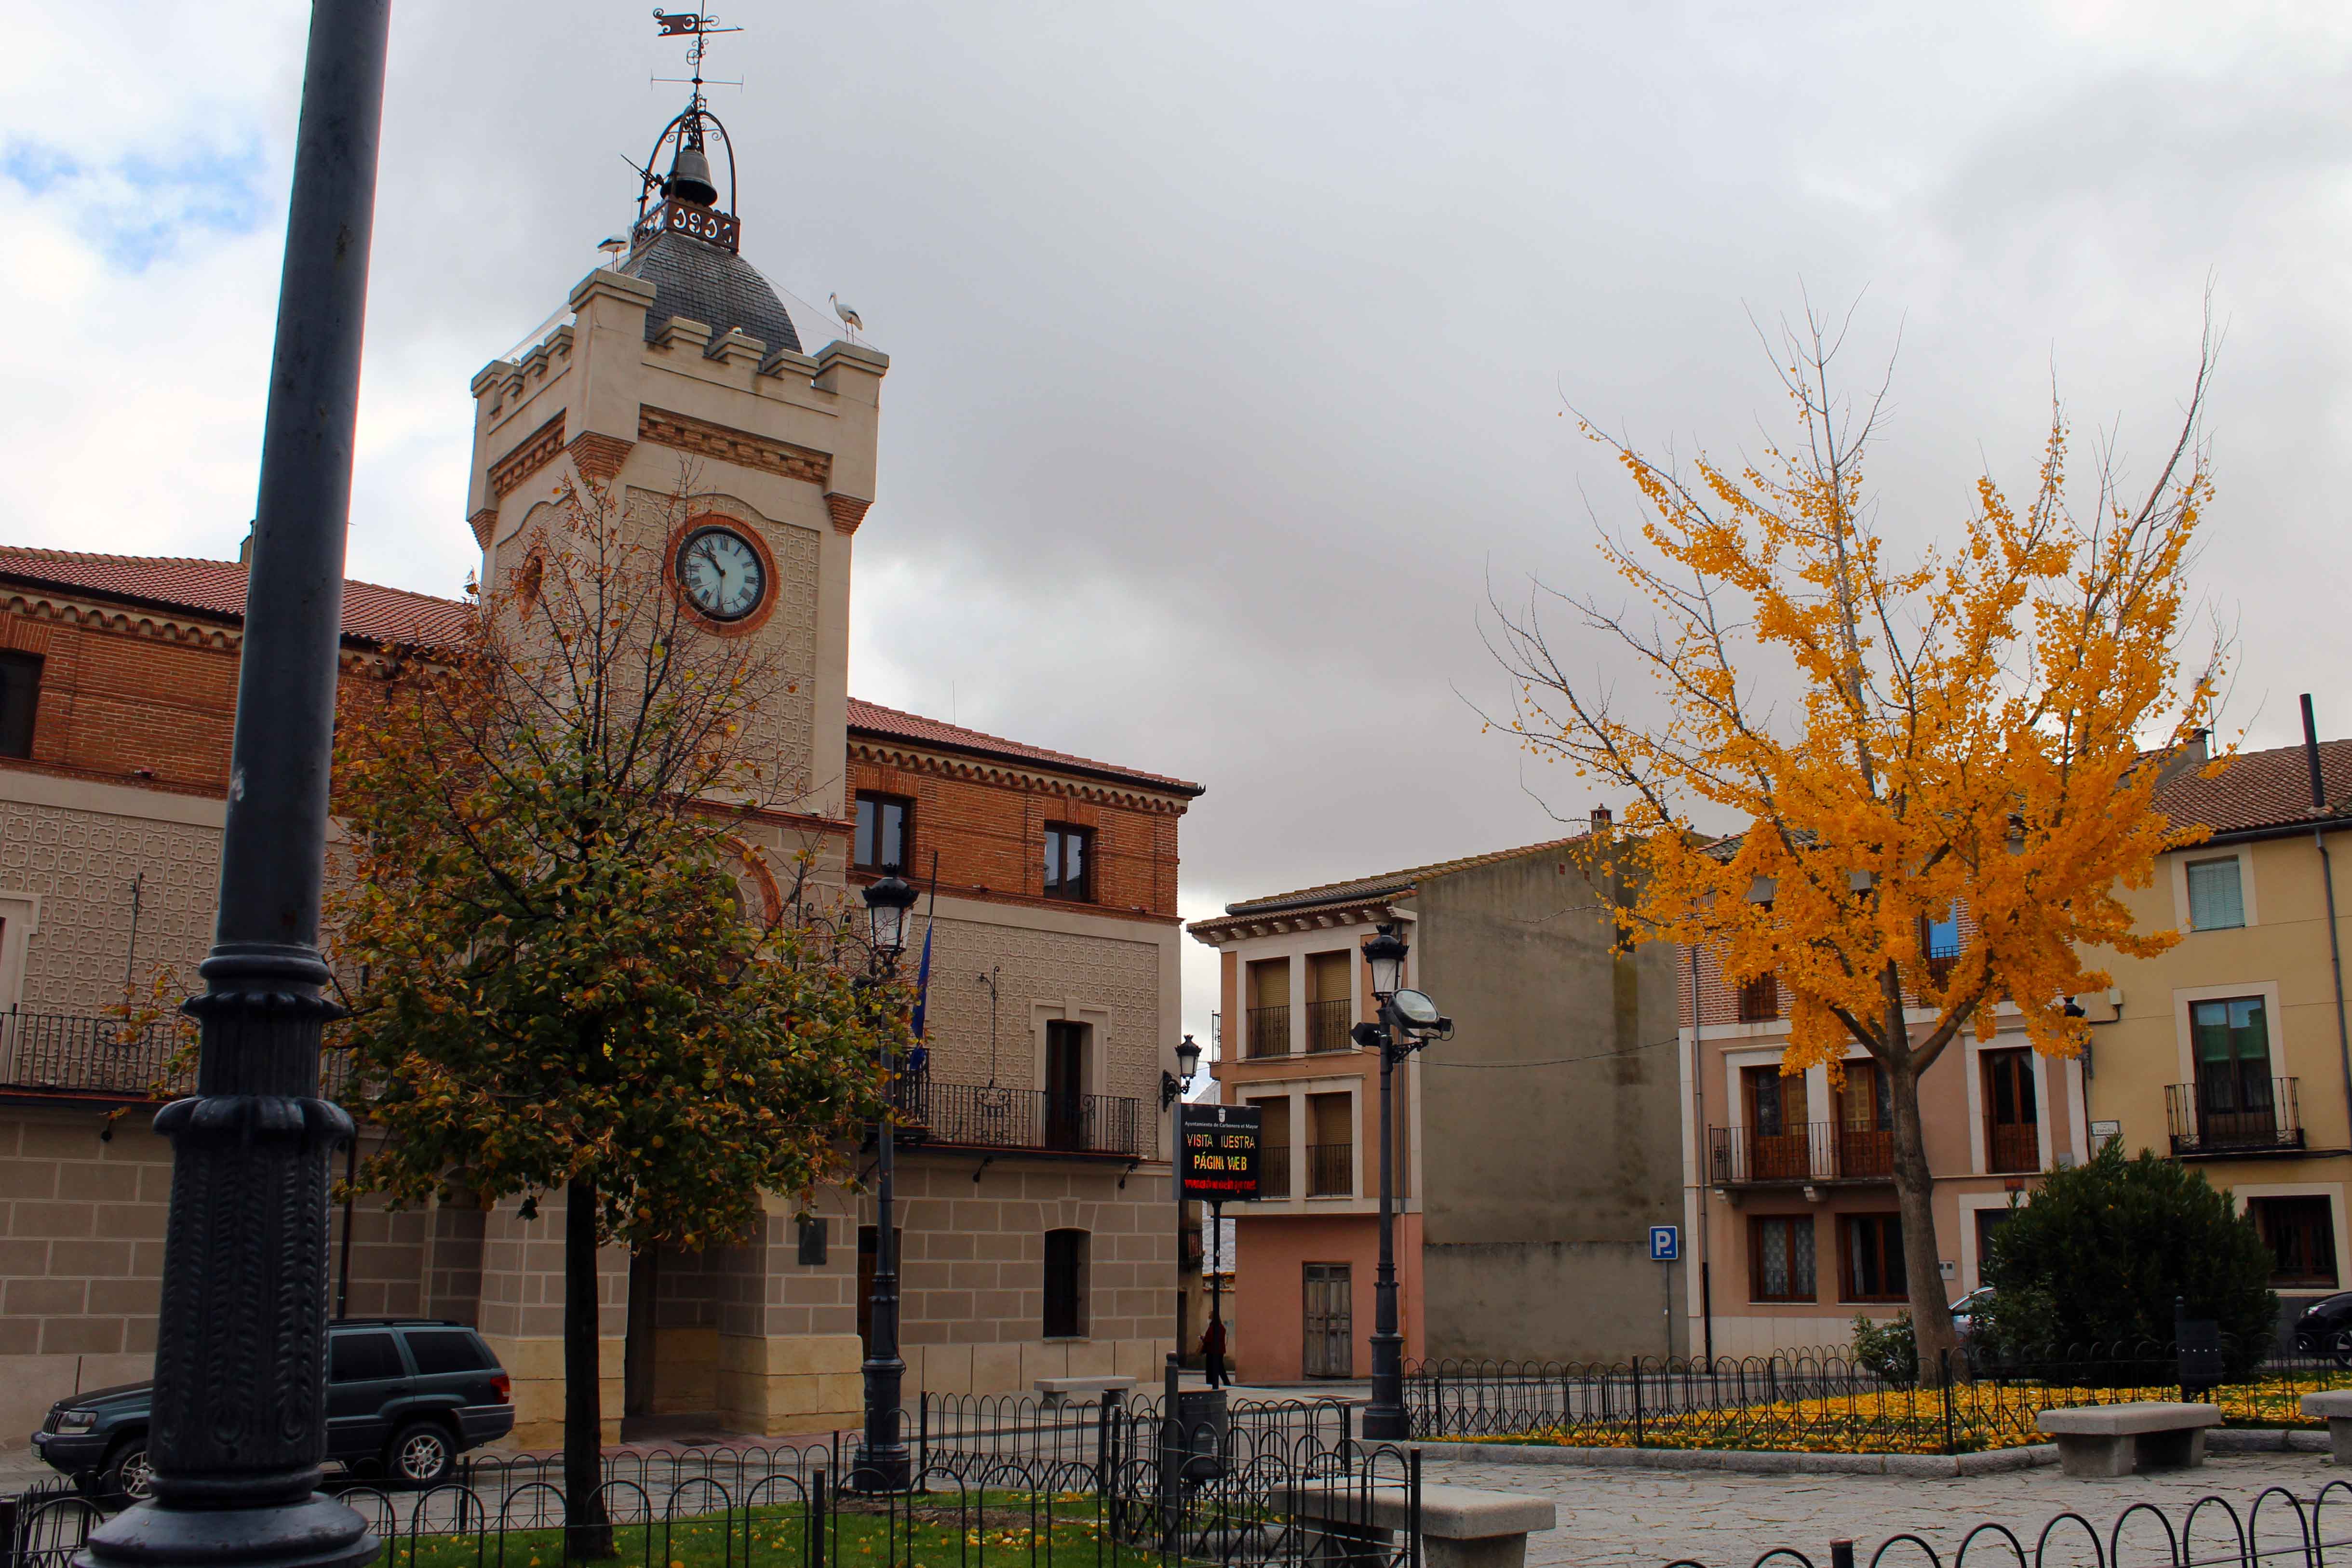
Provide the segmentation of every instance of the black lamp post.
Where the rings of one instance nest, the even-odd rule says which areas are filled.
[[[207,990],[185,1004],[202,1030],[195,1094],[163,1107],[154,1127],[173,1143],[173,1169],[163,1266],[150,1437],[152,1497],[92,1531],[78,1561],[88,1568],[345,1568],[373,1560],[380,1548],[358,1513],[320,1494],[329,1291],[327,1187],[331,1153],[354,1134],[348,1113],[319,1097],[319,1054],[330,974],[318,944],[340,641],[340,614],[390,0],[315,0],[310,23],[248,579],[214,944],[202,967]]]
[[[1180,1363],[1184,1354],[1182,1297],[1184,1260],[1181,1244],[1183,1216],[1181,1125],[1181,1109],[1171,1112],[1171,1173],[1177,1218],[1177,1272],[1175,1314],[1175,1354]],[[1202,1051],[1188,1032],[1174,1050],[1179,1071],[1162,1071],[1160,1088],[1161,1110],[1171,1111],[1192,1086]]]
[[[869,1341],[862,1369],[864,1383],[864,1450],[853,1478],[854,1490],[900,1493],[910,1487],[910,1460],[901,1429],[900,1403],[905,1365],[899,1348],[899,1312],[894,1204],[894,1121],[897,1109],[897,1061],[885,1049],[885,1113],[877,1126],[876,1264],[869,1294]],[[908,913],[919,894],[909,883],[893,874],[868,885],[862,894],[870,916],[870,948],[875,963],[874,981],[888,984],[905,947]]]
[[[1359,1023],[1350,1033],[1357,1043],[1381,1051],[1381,1118],[1379,1254],[1375,1290],[1375,1323],[1370,1343],[1372,1367],[1370,1398],[1363,1417],[1362,1433],[1367,1440],[1403,1440],[1411,1435],[1402,1396],[1402,1363],[1393,1244],[1393,1167],[1392,1079],[1395,1067],[1434,1038],[1450,1036],[1452,1024],[1422,992],[1402,988],[1404,965],[1409,947],[1391,925],[1381,925],[1361,947],[1380,1009],[1380,1021]]]

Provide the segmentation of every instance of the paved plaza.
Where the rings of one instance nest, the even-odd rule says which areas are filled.
[[[2112,1521],[2137,1502],[2157,1503],[2176,1524],[2200,1497],[2220,1495],[2242,1513],[2263,1489],[2278,1485],[2308,1500],[2339,1474],[2324,1454],[2269,1453],[2210,1457],[2202,1469],[2105,1481],[2069,1479],[2055,1466],[1974,1477],[1930,1479],[1854,1475],[1775,1475],[1502,1464],[1432,1458],[1423,1471],[1426,1480],[1552,1497],[1559,1509],[1559,1529],[1528,1537],[1528,1568],[1654,1568],[1685,1557],[1716,1568],[1746,1568],[1766,1551],[1790,1546],[1826,1568],[1832,1538],[1852,1537],[1863,1568],[1880,1542],[1907,1531],[1925,1537],[1949,1568],[1953,1552],[1970,1527],[1990,1519],[2007,1525],[2021,1538],[2030,1555],[2042,1527],[2063,1511],[2078,1511],[2099,1528],[2103,1546]],[[2095,1561],[2078,1530],[2067,1542],[2054,1537],[2045,1564],[2056,1568]],[[2125,1563],[2168,1561],[2158,1531],[2127,1533]],[[2339,1513],[2330,1505],[2329,1538],[2352,1537],[2352,1498]],[[1994,1543],[1980,1541],[1969,1563],[2014,1562],[2003,1552],[1978,1555]],[[1909,1568],[1925,1559],[1898,1548],[1885,1561]],[[2265,1505],[2262,1540],[2273,1541],[2273,1504]],[[2294,1526],[2283,1513],[2276,1518],[2292,1537]],[[2208,1523],[2200,1521],[2196,1540],[2204,1543]]]

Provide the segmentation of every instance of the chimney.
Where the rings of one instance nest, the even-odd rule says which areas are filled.
[[[240,545],[237,556],[237,562],[242,566],[250,567],[254,542],[254,530],[257,524],[257,518],[253,523],[249,523],[248,530]]]
[[[2303,694],[2300,700],[2304,736],[2304,745],[2313,808],[2323,810],[2327,804],[2312,697],[2310,694]]]
[[[1590,819],[1591,831],[1597,832],[1604,831],[1613,823],[1613,818],[1611,809],[1604,805],[1595,805],[1591,810]]]

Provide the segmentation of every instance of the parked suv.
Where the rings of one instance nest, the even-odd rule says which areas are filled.
[[[475,1330],[460,1323],[426,1320],[344,1320],[330,1325],[327,1399],[327,1458],[355,1472],[378,1469],[395,1484],[424,1489],[449,1479],[458,1454],[506,1436],[514,1425],[510,1379]],[[42,1458],[94,1494],[142,1499],[150,1494],[147,1447],[152,1384],[142,1383],[83,1393],[55,1403],[32,1443]]]

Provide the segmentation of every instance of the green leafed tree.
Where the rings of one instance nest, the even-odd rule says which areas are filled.
[[[881,1112],[881,1053],[903,1048],[903,1009],[877,1005],[799,873],[778,899],[743,894],[746,821],[755,808],[798,789],[779,773],[770,716],[791,687],[754,639],[709,635],[669,587],[657,549],[677,519],[587,486],[571,490],[478,612],[466,644],[394,672],[373,697],[347,703],[340,740],[336,799],[352,860],[334,909],[338,971],[359,981],[347,1036],[371,1116],[389,1135],[357,1182],[398,1205],[564,1196],[564,1471],[577,1551],[606,1555],[611,1532],[593,1500],[601,1476],[596,1249],[603,1243],[698,1249],[743,1239],[761,1219],[763,1193],[800,1196],[846,1175],[859,1129]],[[684,489],[665,507],[683,517]]]
[[[1988,1317],[1995,1350],[2021,1362],[2099,1350],[2120,1361],[2173,1341],[2176,1300],[2191,1318],[2217,1321],[2230,1349],[2233,1373],[2252,1364],[2267,1343],[2275,1322],[2278,1300],[2268,1286],[2273,1257],[2251,1219],[2234,1211],[2229,1192],[2210,1186],[2203,1172],[2146,1151],[2128,1160],[2112,1138],[2093,1158],[2074,1168],[2052,1170],[1994,1232],[1983,1271],[1995,1294]]]

